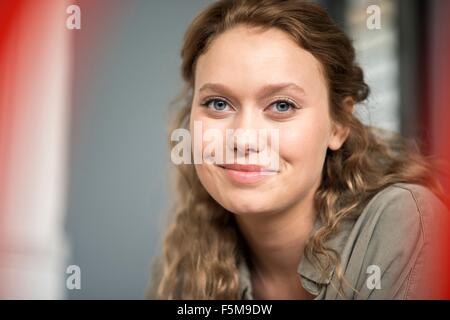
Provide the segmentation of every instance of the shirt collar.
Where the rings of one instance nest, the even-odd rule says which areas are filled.
[[[326,277],[321,277],[320,271],[315,268],[311,261],[302,254],[303,257],[297,268],[297,272],[299,275],[303,286],[306,290],[315,295],[318,295],[322,286],[330,283],[335,270],[335,265],[331,266]],[[347,238],[351,230],[352,223],[348,220],[342,220],[338,233],[333,237],[325,242],[325,246],[341,254]],[[239,265],[239,269],[241,280],[241,296],[245,299],[252,299],[252,290],[250,272],[245,259],[241,259]],[[311,235],[323,225],[319,218],[316,218]],[[318,258],[324,266],[325,258],[321,254]]]

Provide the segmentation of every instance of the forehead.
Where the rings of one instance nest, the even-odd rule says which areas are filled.
[[[290,82],[299,84],[306,91],[311,93],[321,89],[326,86],[320,62],[309,52],[298,45],[289,35],[282,31],[274,28],[264,30],[243,26],[237,26],[220,35],[214,39],[206,52],[200,56],[197,62],[195,72],[195,91],[206,82],[216,82],[220,81],[238,88],[247,88],[256,87],[273,82]]]

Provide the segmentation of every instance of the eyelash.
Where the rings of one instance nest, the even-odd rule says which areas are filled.
[[[283,102],[288,104],[292,109],[299,109],[301,108],[297,106],[295,102],[288,98],[279,98],[271,103],[269,106],[269,107],[277,103]],[[206,108],[208,108],[208,105],[212,102],[217,101],[221,101],[225,102],[228,106],[232,106],[231,105],[226,99],[219,97],[211,97],[207,99],[204,102],[200,103],[200,105]],[[277,112],[280,113],[285,113],[283,112]]]

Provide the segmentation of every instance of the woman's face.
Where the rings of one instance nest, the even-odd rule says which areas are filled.
[[[223,145],[223,152],[234,152],[234,163],[245,163],[250,165],[239,166],[205,163],[195,165],[195,169],[202,184],[212,197],[226,209],[236,214],[273,213],[288,209],[315,191],[319,186],[327,148],[338,149],[345,140],[346,131],[339,126],[335,126],[330,118],[327,87],[320,63],[313,55],[300,47],[284,32],[273,28],[263,32],[244,26],[238,26],[218,36],[206,52],[199,57],[195,71],[194,93],[190,118],[190,129],[194,139],[203,139],[197,135],[213,128],[222,135]],[[278,148],[274,137],[261,135],[258,143],[251,135],[238,133],[234,141],[226,143],[227,129],[236,130],[241,128],[245,132],[256,132],[260,129],[272,130],[278,134]],[[264,150],[278,157],[278,167],[259,162],[257,155]],[[205,150],[212,140],[205,141],[194,146],[194,152],[201,147]],[[201,124],[201,132],[194,132],[194,124]]]

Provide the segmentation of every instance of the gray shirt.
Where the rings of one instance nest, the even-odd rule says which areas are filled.
[[[439,298],[440,291],[445,288],[439,288],[440,279],[438,275],[445,271],[439,269],[442,265],[438,260],[439,247],[441,230],[446,224],[448,212],[445,206],[430,190],[417,184],[397,183],[386,188],[376,194],[368,203],[357,220],[344,220],[339,233],[327,242],[327,246],[333,248],[340,254],[342,268],[345,278],[353,288],[357,290],[357,295],[349,286],[343,286],[346,299],[422,299]],[[327,278],[323,280],[308,259],[302,258],[297,270],[302,286],[309,292],[315,296],[315,300],[330,299],[342,299],[333,285],[338,283],[334,267]],[[249,267],[243,262],[239,265],[241,285],[241,298],[246,299],[253,299]],[[313,231],[321,226],[320,220],[316,219]]]

